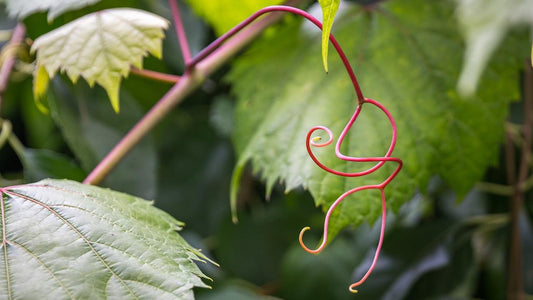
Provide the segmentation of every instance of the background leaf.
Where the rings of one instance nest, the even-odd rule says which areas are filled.
[[[120,140],[142,116],[143,112],[140,106],[129,93],[123,93],[123,108],[121,114],[117,115],[109,108],[103,89],[91,89],[85,84],[78,84],[72,87],[65,84],[58,78],[53,80],[52,88],[48,95],[51,114],[68,144],[85,172],[90,172],[97,164]],[[157,152],[153,138],[149,136],[140,142],[134,150],[126,156],[124,160],[107,178],[102,184],[115,190],[121,191],[148,199],[154,199],[157,192]]]
[[[283,2],[283,0],[245,0],[241,1],[227,0],[212,1],[208,0],[187,0],[188,3],[198,15],[204,18],[214,29],[217,35],[221,35],[245,19],[258,10],[266,6],[279,4]]]
[[[63,155],[63,154],[44,149],[25,149],[24,156],[22,161],[25,172],[24,176],[26,181],[30,182],[48,178],[70,179],[72,180],[81,181],[85,178],[87,174],[67,156]]]
[[[403,159],[405,168],[386,190],[389,207],[396,209],[418,189],[424,190],[431,176],[439,175],[446,179],[459,195],[464,195],[494,162],[502,135],[502,123],[507,113],[508,100],[519,97],[516,83],[521,55],[516,51],[525,40],[507,39],[505,47],[488,68],[482,83],[489,88],[481,90],[478,96],[467,101],[460,99],[455,92],[455,80],[461,64],[460,50],[462,45],[453,20],[454,6],[447,2],[403,1],[393,1],[380,4],[372,9],[355,7],[338,19],[336,36],[355,69],[366,97],[375,99],[386,105],[396,120],[399,133],[394,155]],[[326,76],[316,67],[320,49],[317,35],[296,22],[273,34],[266,36],[252,47],[248,53],[236,61],[228,78],[234,85],[233,90],[238,98],[234,138],[239,167],[250,160],[256,173],[260,173],[270,188],[280,179],[289,191],[301,185],[309,189],[317,204],[326,208],[342,193],[352,187],[379,182],[392,171],[392,165],[378,174],[356,179],[346,179],[329,174],[314,165],[305,150],[305,135],[314,124],[328,126],[337,137],[355,109],[356,101],[353,88],[338,59],[330,61],[330,73]],[[365,106],[359,119],[348,136],[343,151],[351,156],[380,156],[385,153],[391,138],[391,128],[383,114],[373,107]],[[334,214],[331,223],[332,235],[348,224],[358,224],[365,220],[374,221],[380,214],[379,193],[361,192],[343,202]],[[337,160],[333,155],[333,148],[316,151],[323,163],[339,170],[356,170],[363,167]]]
[[[533,27],[533,0],[457,0],[457,15],[465,38],[466,44],[465,54],[463,66],[458,84],[458,88],[461,93],[470,96],[475,92],[482,72],[488,63],[491,56],[511,28],[516,26],[526,24]]]
[[[6,3],[8,12],[10,16],[15,16],[21,19],[36,12],[44,11],[48,11],[48,21],[51,22],[52,20],[66,11],[78,9],[98,2],[101,0],[26,0],[22,1],[16,0],[4,0]]]
[[[323,19],[322,42],[322,55],[323,63],[326,73],[328,72],[328,52],[329,38],[334,19],[340,4],[340,0],[318,0],[319,3],[322,9],[323,15]]]
[[[181,223],[162,211],[151,206],[150,202],[124,194],[71,181],[46,180],[33,184],[2,188],[2,230],[5,234],[0,263],[4,269],[0,278],[1,293],[11,298],[31,299],[38,298],[57,299],[108,298],[112,299],[141,298],[192,299],[192,287],[207,287],[200,279],[204,276],[193,262],[202,259],[202,255],[186,243],[175,231],[180,229]]]
[[[143,57],[150,53],[159,58],[162,54],[162,45],[161,41],[164,36],[163,29],[168,28],[168,21],[154,14],[131,8],[117,8],[89,14],[37,38],[32,46],[32,51],[37,51],[37,71],[41,70],[40,66],[44,67],[51,79],[59,71],[65,72],[72,82],[76,82],[81,75],[92,86],[96,82],[106,90],[115,111],[119,111],[119,87],[122,77],[128,76],[131,65],[141,69]],[[44,90],[41,85],[38,91]]]

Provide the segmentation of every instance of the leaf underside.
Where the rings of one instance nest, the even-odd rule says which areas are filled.
[[[40,97],[46,89],[42,87],[47,81],[42,79],[42,68],[44,68],[51,79],[58,71],[65,72],[72,82],[76,82],[81,75],[92,86],[96,83],[105,88],[115,112],[119,110],[119,87],[122,77],[127,77],[131,66],[142,68],[143,58],[149,53],[161,59],[162,51],[162,40],[164,36],[163,30],[168,28],[168,21],[161,17],[141,10],[128,8],[117,8],[105,10],[87,15],[37,38],[32,46],[32,51],[37,53],[36,84],[34,88],[36,96]]]
[[[51,22],[52,20],[66,11],[78,9],[98,2],[101,0],[26,0],[22,1],[18,0],[5,0],[7,6],[7,10],[10,16],[22,19],[34,13],[42,11],[48,11],[48,21]]]
[[[397,178],[386,188],[387,204],[394,210],[411,197],[417,189],[424,191],[431,177],[438,174],[448,181],[461,198],[483,175],[486,167],[494,163],[502,133],[502,123],[507,113],[508,100],[517,99],[517,69],[520,64],[520,56],[516,54],[517,40],[509,40],[485,72],[482,82],[487,88],[479,91],[478,95],[468,100],[460,99],[455,91],[456,78],[461,65],[462,39],[457,33],[454,7],[450,2],[414,1],[387,1],[372,11],[355,7],[336,20],[336,36],[355,69],[366,97],[374,99],[385,105],[395,118],[398,129],[398,140],[393,156],[401,158],[405,165]],[[356,107],[356,95],[339,59],[331,59],[329,76],[324,75],[319,65],[320,44],[315,34],[307,34],[305,26],[295,23],[265,37],[251,48],[247,54],[237,59],[228,78],[232,83],[237,99],[234,141],[238,156],[237,171],[250,160],[255,172],[261,174],[269,190],[279,181],[284,182],[287,192],[301,185],[309,189],[317,204],[325,209],[344,192],[357,186],[379,183],[392,172],[394,165],[386,166],[377,174],[356,179],[344,178],[327,173],[314,164],[305,150],[305,139],[307,132],[312,126],[321,125],[329,127],[337,138]],[[386,152],[391,138],[391,127],[383,113],[370,106],[364,106],[360,117],[348,135],[341,149],[347,155],[360,157],[381,156]],[[381,213],[379,192],[358,192],[344,200],[334,212],[330,224],[332,236],[346,225],[375,220]],[[370,166],[340,161],[334,157],[333,145],[315,150],[318,157],[325,165],[341,171],[357,171]],[[238,188],[238,176],[234,177],[233,189]]]
[[[200,278],[205,278],[193,261],[204,258],[175,232],[183,225],[164,212],[154,207],[146,200],[105,189],[64,180],[45,180],[32,184],[1,188],[2,232],[3,242],[0,248],[0,299],[193,299],[192,287],[207,287]]]

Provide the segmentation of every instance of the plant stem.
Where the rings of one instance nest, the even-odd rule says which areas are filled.
[[[178,5],[177,0],[168,0],[171,10],[173,16],[174,24],[177,36],[181,50],[185,65],[187,65],[191,59],[190,49],[184,28]]]
[[[135,75],[154,80],[162,82],[175,84],[179,81],[181,77],[180,76],[163,73],[150,70],[142,69],[140,69],[132,67],[130,70],[131,73]]]
[[[275,13],[279,15],[280,12],[289,12],[301,16],[305,18],[322,30],[322,23],[312,15],[304,11],[294,7],[282,5],[270,6],[262,8],[224,34],[204,49],[193,58],[187,68],[190,69],[197,65],[205,58],[216,51],[220,51],[221,45],[225,43],[228,39],[232,37],[257,19],[268,13]],[[330,40],[342,61],[354,87],[357,98],[360,105],[364,103],[365,101],[362,91],[351,66],[344,52],[332,34],[330,34],[329,39]],[[270,15],[266,17],[273,17]],[[233,42],[236,39],[232,39]],[[243,41],[246,43],[249,41]]]
[[[157,124],[179,103],[188,95],[203,83],[204,79],[215,71],[233,55],[243,48],[245,45],[256,37],[265,29],[274,23],[278,21],[281,15],[277,14],[273,14],[265,17],[236,33],[232,39],[220,46],[218,50],[207,55],[192,68],[189,69],[181,78],[158,102],[126,135],[96,167],[83,182],[86,184],[99,184],[137,143]]]
[[[509,185],[510,183],[513,187],[513,194],[510,200],[510,213],[511,225],[508,270],[507,295],[507,299],[524,300],[525,296],[523,284],[522,245],[520,235],[520,227],[519,220],[524,200],[524,193],[520,188],[527,179],[531,157],[532,132],[533,118],[533,71],[531,67],[530,62],[526,62],[523,80],[524,122],[522,128],[523,140],[521,158],[517,176],[516,174],[514,149],[510,134],[506,133],[506,160]]]
[[[16,61],[16,51],[14,51],[9,57],[5,59],[5,60],[1,66],[0,73],[0,116],[1,114],[2,103],[3,95],[7,87],[9,77],[14,66]],[[23,23],[18,23],[14,29],[11,38],[10,42],[4,47],[8,47],[13,45],[17,45],[22,43],[25,36],[26,31],[25,27]]]
[[[164,118],[173,107],[179,103],[192,91],[201,84],[202,80],[190,74],[185,74],[178,83],[175,84],[141,120],[135,125],[85,179],[82,183],[89,184],[96,184],[100,183],[133,147],[158,123]]]

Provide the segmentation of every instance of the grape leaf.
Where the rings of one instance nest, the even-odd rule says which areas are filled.
[[[323,19],[322,42],[322,52],[323,64],[326,72],[328,72],[328,52],[329,38],[334,19],[340,4],[340,0],[318,0],[319,3],[322,9],[323,15]]]
[[[192,287],[206,287],[202,280],[204,276],[193,261],[206,259],[175,232],[181,228],[182,224],[164,212],[152,206],[150,202],[128,195],[101,188],[64,180],[45,180],[32,184],[1,188],[2,240],[0,264],[3,270],[0,274],[0,293],[10,299],[127,299],[136,298],[165,299],[193,299]]]
[[[477,87],[480,76],[492,54],[510,29],[518,25],[527,24],[533,27],[533,0],[457,0],[457,14],[465,39],[467,46],[465,50],[465,59],[458,83],[458,90],[463,94],[468,96],[473,94]]]
[[[336,20],[336,36],[355,69],[366,97],[374,99],[384,104],[395,118],[398,129],[398,141],[393,155],[404,160],[404,167],[397,178],[385,189],[389,207],[396,209],[418,189],[424,190],[432,176],[441,175],[454,188],[459,196],[464,195],[483,174],[487,166],[494,163],[502,133],[502,123],[507,113],[508,100],[518,98],[517,71],[521,65],[520,43],[528,41],[522,37],[506,40],[506,47],[500,50],[482,79],[483,88],[474,99],[461,100],[454,89],[461,62],[462,43],[457,31],[453,5],[447,2],[414,0],[383,2],[373,10],[355,7]],[[238,188],[239,171],[249,161],[266,182],[269,190],[280,179],[289,191],[301,185],[309,189],[317,204],[327,208],[336,198],[349,189],[357,186],[379,183],[393,171],[394,165],[385,166],[381,173],[361,178],[349,179],[327,173],[313,163],[305,150],[305,138],[308,130],[315,125],[328,126],[337,137],[356,108],[356,97],[349,79],[339,59],[330,59],[330,73],[326,77],[316,65],[320,50],[317,35],[311,35],[298,23],[273,32],[252,46],[248,53],[237,59],[228,78],[238,99],[236,107],[234,139],[238,160],[232,187]],[[342,150],[347,155],[363,157],[384,155],[391,138],[391,127],[383,114],[371,106],[365,106],[358,120],[348,135]],[[375,220],[381,213],[379,191],[358,192],[342,202],[334,212],[330,223],[331,235],[347,225]],[[357,164],[337,160],[330,146],[315,150],[325,164],[337,170],[352,171],[360,170]]]
[[[10,16],[22,19],[31,14],[42,11],[48,11],[48,21],[51,22],[56,17],[67,11],[81,8],[98,2],[101,0],[26,0],[22,1],[18,0],[5,0],[8,12]]]
[[[258,10],[266,6],[279,4],[283,2],[283,0],[244,0],[242,1],[226,0],[213,1],[209,0],[187,0],[188,3],[198,15],[206,20],[214,29],[217,35],[222,35],[236,25]]]
[[[142,69],[143,57],[150,53],[159,58],[162,54],[162,39],[164,35],[163,29],[168,28],[168,21],[156,15],[136,9],[126,8],[119,8],[105,10],[87,15],[37,38],[31,48],[32,53],[37,51],[37,58],[35,94],[39,98],[47,88],[42,87],[48,82],[43,73],[42,68],[44,68],[51,79],[58,70],[67,74],[71,81],[76,82],[81,75],[92,87],[96,82],[106,90],[115,111],[119,112],[119,101],[118,97],[121,78],[128,76],[131,65]]]

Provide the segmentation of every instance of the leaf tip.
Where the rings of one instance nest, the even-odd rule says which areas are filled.
[[[119,100],[119,91],[118,86],[109,87],[104,86],[105,90],[106,90],[112,106],[116,114],[118,114],[120,111]]]
[[[48,114],[49,112],[48,108],[41,101],[47,91],[50,79],[50,77],[46,69],[43,65],[38,65],[35,70],[34,74],[33,83],[33,94],[35,103],[38,109],[44,114]]]
[[[232,219],[233,224],[237,224],[238,222],[237,211],[238,191],[240,186],[240,182],[242,175],[242,173],[245,167],[245,162],[238,162],[233,172],[231,181],[230,196],[230,207]]]

